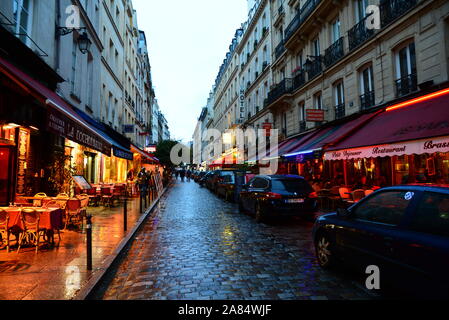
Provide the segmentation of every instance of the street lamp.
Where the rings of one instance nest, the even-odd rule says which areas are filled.
[[[84,54],[86,54],[90,49],[92,43],[88,36],[86,32],[85,32],[79,36],[78,39],[78,43],[80,51]]]

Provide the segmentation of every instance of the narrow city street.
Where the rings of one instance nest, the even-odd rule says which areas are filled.
[[[363,288],[361,278],[345,271],[336,271],[328,272],[321,269],[316,262],[311,239],[311,223],[300,220],[291,220],[258,225],[251,216],[239,213],[237,205],[228,203],[193,182],[183,182],[178,181],[163,199],[158,209],[137,236],[129,251],[104,292],[94,298],[127,300],[148,299],[153,300],[241,299],[250,300],[273,299],[293,300],[308,299],[316,300],[337,299],[374,299],[379,297]]]

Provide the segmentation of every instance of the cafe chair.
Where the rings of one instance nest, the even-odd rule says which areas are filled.
[[[61,209],[61,207],[59,203],[55,200],[50,200],[52,201],[47,202],[42,206],[45,208],[56,208]]]
[[[16,197],[16,199],[14,203],[16,204],[14,205],[21,206],[30,206],[30,203],[25,199],[21,197]]]
[[[94,187],[92,188],[87,190],[87,194],[89,198],[89,205],[97,207],[99,204],[100,198],[97,194],[96,188]]]
[[[353,204],[358,202],[365,197],[365,191],[361,189],[357,189],[359,190],[355,190],[352,194],[352,202],[351,200],[347,201],[348,203]]]
[[[73,222],[74,221],[79,224],[79,223],[83,224],[83,218],[82,213],[81,200],[80,200],[76,198],[72,198],[67,201],[66,212],[66,218],[65,225],[64,229],[67,229],[67,225]]]
[[[101,195],[103,206],[107,206],[112,207],[113,205],[113,195],[110,187],[102,187],[101,190]]]
[[[66,193],[62,193],[58,194],[56,198],[69,198],[69,195]]]
[[[37,199],[33,201],[33,205],[34,207],[38,207],[42,206],[42,199],[47,198],[47,195],[44,193],[39,193],[35,195],[34,198],[38,198]]]
[[[55,201],[52,199],[54,198],[50,198],[48,197],[41,200],[41,205],[42,207],[46,207],[48,203]]]
[[[9,244],[10,236],[9,219],[9,213],[4,210],[0,209],[0,232],[3,244],[4,243],[6,243],[6,247],[8,254],[9,252]]]
[[[41,237],[45,237],[45,230],[39,228],[40,217],[39,213],[35,210],[31,209],[25,209],[21,211],[20,217],[22,221],[23,231],[19,237],[19,242],[18,249],[17,253],[19,253],[21,247],[25,239],[27,243],[36,245],[36,254],[38,251]]]

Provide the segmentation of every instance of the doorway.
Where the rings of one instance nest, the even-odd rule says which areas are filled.
[[[7,206],[12,200],[12,194],[13,184],[12,177],[11,173],[13,168],[13,148],[4,146],[0,146],[0,206]]]

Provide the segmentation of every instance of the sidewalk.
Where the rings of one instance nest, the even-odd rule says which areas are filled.
[[[128,230],[126,234],[123,229],[123,207],[107,208],[102,207],[96,208],[89,208],[88,213],[92,215],[93,229],[93,271],[86,271],[86,232],[65,230],[61,232],[62,239],[58,248],[58,235],[55,236],[56,246],[52,248],[42,247],[36,255],[34,248],[24,248],[17,254],[13,247],[9,254],[5,250],[0,250],[0,300],[67,300],[76,298],[80,291],[85,291],[92,285],[118,253],[126,238],[130,236],[137,223],[141,223],[149,209],[141,215],[139,211],[139,199],[129,199],[128,204]],[[13,246],[16,241],[12,241]]]

